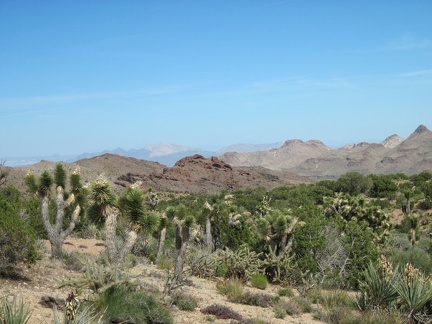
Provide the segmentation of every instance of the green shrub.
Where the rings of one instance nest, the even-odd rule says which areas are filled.
[[[137,256],[133,254],[127,254],[123,262],[123,266],[128,269],[136,266],[138,262]]]
[[[306,299],[315,304],[319,304],[328,310],[334,307],[344,307],[348,309],[356,309],[357,305],[354,297],[350,296],[346,291],[340,290],[335,290],[325,291],[318,289],[310,289],[306,295]]]
[[[274,309],[275,317],[279,319],[284,319],[287,314],[287,313],[284,308],[281,308],[276,306]]]
[[[282,314],[283,312],[284,310],[285,312],[285,313],[291,316],[295,316],[300,314],[302,313],[302,309],[297,302],[291,299],[287,301],[282,301],[275,306],[275,309],[279,309],[278,313]]]
[[[272,296],[265,294],[256,294],[249,292],[244,292],[244,287],[241,281],[237,280],[227,280],[229,281],[219,282],[215,285],[218,291],[227,296],[228,300],[235,303],[239,303],[249,305],[263,307],[268,307],[272,302]]]
[[[30,313],[29,306],[23,303],[23,301],[21,298],[18,302],[14,297],[11,302],[7,298],[3,298],[0,304],[0,323],[9,324],[23,324],[28,323],[30,317]]]
[[[294,301],[299,305],[302,310],[302,313],[311,313],[312,311],[312,305],[310,301],[306,298],[298,296],[297,296],[293,298],[293,302]]]
[[[19,214],[0,196],[0,275],[5,273],[8,266],[13,266],[22,261],[33,262],[37,259],[38,255],[35,245],[36,240],[34,232],[26,222],[20,220],[18,216]]]
[[[228,271],[228,267],[226,263],[224,262],[219,262],[217,266],[216,267],[215,272],[215,276],[220,277],[227,277]]]
[[[410,246],[405,250],[395,249],[390,257],[391,262],[396,266],[402,269],[404,268],[406,264],[410,263],[416,268],[422,271],[426,275],[432,274],[432,259],[429,253],[428,248],[424,249],[419,245],[416,246]]]
[[[168,256],[166,255],[162,255],[158,261],[157,266],[159,269],[166,270],[170,270],[174,267],[172,259]]]
[[[160,302],[152,295],[145,291],[141,290],[135,290],[132,286],[125,284],[119,284],[111,287],[104,291],[96,302],[97,307],[100,312],[104,311],[103,320],[107,323],[128,323],[132,324],[149,323],[173,323],[174,321],[168,308]]]
[[[350,324],[360,324],[359,319],[354,316],[352,309],[342,306],[333,306],[328,310],[327,317],[329,323]]]
[[[216,287],[218,291],[222,294],[227,296],[230,301],[237,302],[240,300],[243,295],[244,291],[244,286],[241,281],[237,280],[228,280],[226,281],[221,281],[216,284]]]
[[[190,295],[185,293],[178,292],[172,295],[172,304],[176,305],[180,310],[187,311],[192,311],[196,309],[198,305],[197,301],[194,297]]]
[[[256,288],[264,290],[267,288],[268,282],[267,277],[263,274],[255,274],[251,276],[249,280],[252,286]]]
[[[282,288],[278,290],[278,295],[282,297],[284,296],[287,297],[293,297],[294,295],[294,293],[292,289],[290,288]]]

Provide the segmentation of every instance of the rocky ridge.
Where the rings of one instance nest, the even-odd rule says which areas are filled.
[[[143,189],[153,188],[158,191],[165,192],[194,193],[218,193],[224,190],[233,190],[258,187],[273,188],[278,186],[308,182],[307,178],[286,172],[274,171],[260,167],[249,167],[243,168],[233,167],[216,157],[206,158],[198,154],[181,159],[172,167],[153,162],[111,154],[106,154],[92,158],[85,159],[72,163],[62,162],[69,173],[79,167],[84,184],[93,181],[102,173],[111,182],[115,190],[120,191],[130,184],[141,181]],[[31,166],[19,167],[9,169],[8,183],[13,185],[21,190],[25,190],[23,178],[28,171],[32,170],[35,174],[39,174],[44,170],[53,171],[57,162],[42,161]]]
[[[425,170],[432,170],[432,132],[421,124],[406,140],[395,134],[389,137],[379,144],[363,142],[356,144],[350,144],[338,149],[333,149],[316,140],[304,142],[300,140],[286,141],[281,148],[264,151],[247,153],[236,153],[232,152],[224,154],[219,158],[234,166],[262,166],[274,170],[290,172],[314,179],[331,178],[336,178],[348,172],[358,172],[366,174],[385,174],[402,172],[408,174],[420,173]]]

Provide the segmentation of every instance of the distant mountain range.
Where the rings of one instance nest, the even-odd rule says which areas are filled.
[[[204,158],[217,157],[222,161],[234,167],[261,167],[275,171],[287,172],[312,179],[336,178],[347,172],[354,171],[366,174],[372,173],[377,174],[399,173],[412,174],[427,170],[432,170],[432,132],[421,124],[406,140],[395,134],[378,143],[367,143],[349,144],[337,149],[331,148],[318,140],[303,141],[298,139],[288,140],[283,143],[249,145],[251,144],[240,144],[228,146],[217,151],[207,151],[202,149],[181,145],[162,143],[155,145],[148,145],[141,149],[125,150],[121,148],[94,153],[87,153],[72,157],[68,156],[37,157],[14,159],[6,159],[7,166],[31,165],[43,160],[52,161],[75,162],[107,154],[111,154],[159,163],[164,166],[172,167],[181,159],[198,154]]]
[[[68,162],[73,162],[98,156],[105,154],[115,154],[128,157],[156,162],[172,167],[179,160],[187,156],[191,156],[195,154],[199,154],[205,157],[218,156],[224,153],[233,151],[238,152],[251,152],[265,150],[282,146],[283,142],[271,144],[237,144],[225,147],[216,151],[212,151],[181,145],[166,143],[152,144],[144,146],[142,149],[135,149],[125,150],[121,148],[117,148],[113,150],[105,150],[100,152],[86,153],[75,155],[62,155],[42,156],[20,157],[14,157],[6,158],[6,165],[13,167],[31,165],[43,160],[55,162],[59,161]]]
[[[224,190],[235,190],[243,188],[265,187],[270,188],[287,184],[306,183],[324,179],[335,179],[348,172],[359,172],[365,174],[380,174],[403,173],[409,175],[432,170],[432,132],[421,124],[408,138],[404,139],[397,135],[391,135],[380,143],[367,143],[349,144],[337,149],[328,147],[318,140],[304,141],[296,139],[287,141],[280,145],[257,146],[241,144],[223,149],[218,152],[191,149],[190,147],[170,144],[149,145],[143,149],[126,151],[121,149],[76,157],[74,162],[63,161],[69,172],[79,166],[84,182],[93,181],[101,173],[105,174],[118,191],[129,184],[140,180],[144,188],[153,188],[159,191],[199,193],[215,193]],[[45,160],[30,165],[8,168],[10,172],[6,181],[24,190],[23,177],[30,168],[37,174],[45,170],[54,170],[56,162]],[[178,161],[172,166],[151,160],[166,161],[172,159]],[[246,152],[234,152],[230,150],[242,150]],[[212,154],[211,158],[203,156]],[[222,154],[222,150],[229,151]],[[59,161],[58,157],[53,161]]]
[[[226,153],[218,158],[233,166],[261,166],[272,170],[292,172],[299,175],[317,179],[330,178],[336,178],[345,173],[354,171],[366,174],[382,174],[397,173],[414,174],[427,170],[432,171],[432,132],[421,124],[406,140],[395,134],[390,136],[380,143],[368,143],[350,144],[338,149],[333,149],[316,140],[304,142],[300,140],[288,140],[279,148],[264,151],[247,153],[231,152]]]

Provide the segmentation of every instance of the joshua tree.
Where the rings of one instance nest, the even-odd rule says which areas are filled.
[[[411,200],[414,194],[414,190],[408,190],[404,192],[404,195],[407,201],[406,208],[406,214],[407,216],[411,216]]]
[[[176,276],[180,277],[182,273],[183,269],[184,259],[186,252],[187,244],[191,238],[191,229],[195,222],[195,217],[191,215],[187,215],[187,211],[185,205],[180,205],[175,209],[171,208],[167,210],[167,217],[169,217],[176,226],[176,251],[175,268],[174,272]]]
[[[62,164],[58,163],[54,172],[54,179],[48,171],[43,171],[38,180],[31,171],[26,175],[25,180],[28,190],[32,193],[38,194],[41,200],[42,210],[42,216],[44,227],[47,232],[50,243],[53,258],[63,258],[62,247],[65,240],[72,232],[79,220],[79,217],[82,210],[81,207],[85,204],[87,191],[82,185],[80,179],[80,173],[78,168],[70,175],[70,189],[69,193],[65,193],[66,179],[66,172]],[[55,191],[56,215],[53,225],[50,220],[49,206],[53,183],[55,186]],[[66,229],[64,224],[65,214],[68,214],[67,218],[69,222]]]
[[[149,188],[147,194],[147,198],[146,202],[152,211],[156,211],[159,201],[159,197],[158,193],[153,191],[152,188]]]
[[[298,221],[298,218],[292,216],[287,212],[283,212],[276,210],[266,214],[264,217],[258,218],[256,224],[258,232],[264,237],[277,256],[282,256],[288,254],[291,250],[293,244],[295,228],[302,225],[304,224]]]
[[[156,264],[159,262],[162,255],[165,243],[166,237],[167,226],[168,220],[166,213],[165,212],[161,215],[160,219],[158,233],[158,239],[157,250],[156,261],[155,259]]]
[[[108,180],[101,174],[91,185],[91,197],[93,201],[92,210],[94,214],[100,214],[105,221],[105,242],[109,260],[113,263],[117,258],[117,251],[115,243],[117,220],[119,210],[117,207],[117,197],[110,187]]]
[[[101,176],[91,185],[91,194],[93,201],[93,212],[99,213],[105,221],[105,237],[109,261],[113,263],[121,262],[127,254],[131,253],[137,239],[138,233],[143,229],[148,232],[154,230],[159,225],[159,217],[157,213],[147,213],[145,206],[145,197],[144,193],[140,188],[140,183],[132,184],[126,191],[124,195],[120,199],[111,189],[108,180]],[[127,236],[119,250],[116,245],[116,235],[117,223],[119,215],[126,217],[131,222],[127,232]]]

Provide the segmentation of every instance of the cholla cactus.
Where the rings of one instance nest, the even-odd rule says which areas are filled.
[[[270,206],[271,198],[267,195],[265,195],[262,200],[261,204],[258,209],[259,210],[259,214],[263,217],[267,215],[273,211],[273,210]]]

